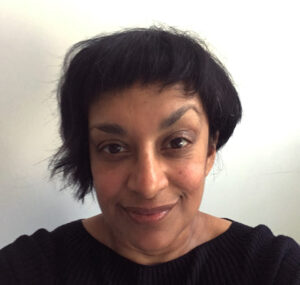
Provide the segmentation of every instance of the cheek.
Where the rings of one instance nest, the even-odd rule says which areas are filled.
[[[103,205],[106,201],[111,201],[117,199],[119,196],[121,192],[123,183],[123,177],[121,174],[122,172],[113,170],[115,171],[101,171],[101,169],[92,169],[92,172],[94,187],[96,191],[98,199],[101,205],[103,201]]]
[[[204,186],[205,178],[205,168],[203,164],[195,163],[185,164],[184,166],[177,169],[176,168],[175,174],[177,178],[176,179],[176,183],[179,187],[181,189],[187,194],[202,193],[202,191]]]

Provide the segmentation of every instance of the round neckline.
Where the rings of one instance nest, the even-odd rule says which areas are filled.
[[[127,257],[123,256],[95,238],[87,231],[83,224],[83,219],[79,220],[78,221],[81,231],[87,239],[91,242],[95,249],[99,249],[104,250],[112,256],[114,260],[125,263],[130,264],[133,266],[137,266],[141,268],[149,269],[161,267],[168,266],[173,263],[177,263],[189,258],[197,252],[198,255],[200,251],[206,251],[209,247],[213,246],[221,240],[222,240],[231,234],[231,233],[238,224],[238,223],[234,221],[227,218],[221,218],[232,222],[228,229],[219,235],[214,238],[195,247],[186,253],[174,259],[161,263],[150,265],[141,264],[127,258]]]

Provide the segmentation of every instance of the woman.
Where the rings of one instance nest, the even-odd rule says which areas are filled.
[[[209,53],[202,42],[180,31],[152,28],[129,30],[102,36],[78,43],[71,49],[66,58],[64,72],[59,85],[58,96],[61,115],[61,126],[62,146],[52,161],[52,175],[62,172],[68,185],[75,187],[76,197],[81,200],[90,192],[95,191],[102,213],[96,216],[64,225],[51,232],[42,229],[30,236],[23,236],[0,251],[0,284],[300,284],[300,248],[292,239],[283,236],[275,237],[266,226],[252,228],[233,221],[212,216],[199,211],[205,180],[214,163],[216,153],[229,139],[241,117],[241,105],[236,91],[225,69],[220,62]]]

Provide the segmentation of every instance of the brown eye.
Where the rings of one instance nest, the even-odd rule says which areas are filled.
[[[189,143],[185,138],[179,137],[177,138],[176,138],[170,141],[169,146],[171,148],[182,148],[186,146]]]
[[[102,148],[102,150],[110,154],[116,154],[124,151],[125,149],[124,147],[118,144],[109,144]]]

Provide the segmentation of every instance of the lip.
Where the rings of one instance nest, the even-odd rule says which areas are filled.
[[[177,203],[178,202],[170,204],[169,204],[156,207],[127,207],[123,207],[124,210],[131,219],[135,222],[139,224],[151,224],[156,223],[164,219],[174,207]]]

